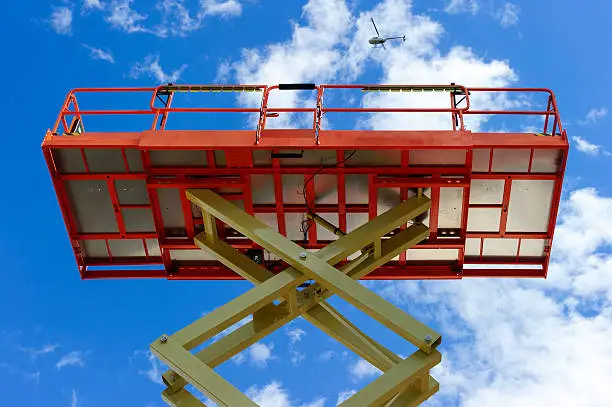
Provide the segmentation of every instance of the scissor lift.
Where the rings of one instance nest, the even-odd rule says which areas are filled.
[[[435,393],[439,385],[428,373],[440,360],[440,335],[356,282],[360,279],[460,279],[466,277],[546,277],[568,148],[567,136],[561,125],[554,95],[547,89],[468,88],[456,85],[166,85],[153,88],[73,90],[67,97],[54,128],[48,131],[43,147],[82,278],[247,279],[257,286],[173,335],[162,335],[150,349],[172,369],[162,375],[167,387],[162,396],[172,406],[203,405],[184,388],[189,382],[221,406],[257,405],[214,372],[215,367],[300,315],[385,373],[346,401],[341,406],[415,406]],[[448,114],[448,130],[325,130],[323,117],[329,113],[363,113]],[[450,106],[433,108],[381,108],[329,107],[323,98],[337,90],[437,94],[450,96]],[[367,336],[325,301],[336,294],[419,348],[404,360]],[[172,130],[167,127],[170,113],[251,113],[257,126],[251,130]],[[466,130],[465,118],[485,114],[538,115],[544,117],[542,133],[479,133]],[[470,96],[486,92],[530,92],[547,94],[547,107],[539,111],[486,111],[472,109]],[[93,92],[150,93],[150,105],[140,110],[82,110],[77,103],[76,94]],[[227,91],[261,94],[257,108],[177,107],[176,95]],[[154,116],[150,129],[132,132],[96,132],[88,128],[86,117],[94,115]],[[314,91],[316,103],[306,108],[268,106],[271,94],[293,90]],[[312,114],[312,127],[299,129],[270,129],[270,121],[282,114]],[[191,350],[251,314],[252,321],[195,354]]]

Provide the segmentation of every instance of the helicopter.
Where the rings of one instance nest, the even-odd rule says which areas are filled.
[[[380,33],[379,33],[374,21],[372,17],[371,19],[372,23],[375,29],[377,36],[370,38],[368,42],[375,48],[379,48],[376,46],[379,45],[384,49],[386,50],[386,48],[384,44],[387,40],[397,39],[401,39],[405,42],[405,35],[403,36],[389,37],[385,38],[380,36]]]

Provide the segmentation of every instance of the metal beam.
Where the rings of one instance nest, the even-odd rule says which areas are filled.
[[[394,406],[407,405],[419,398],[426,399],[430,390],[429,369],[440,361],[440,355],[435,349],[440,339],[439,335],[355,281],[390,260],[401,252],[427,238],[430,230],[421,224],[413,225],[386,239],[385,235],[428,209],[431,202],[423,196],[414,197],[372,220],[315,253],[307,253],[302,248],[209,190],[189,190],[187,196],[201,208],[204,216],[205,231],[194,238],[197,246],[214,255],[221,262],[257,286],[169,337],[165,336],[151,345],[152,352],[172,368],[162,376],[168,387],[162,396],[169,404],[184,407],[203,405],[182,387],[191,383],[221,406],[252,406],[256,405],[214,372],[213,368],[300,315],[385,372],[381,377],[345,402],[341,406]],[[361,331],[324,300],[336,293],[421,348],[404,361]],[[217,237],[216,217],[278,256],[291,266],[275,275]],[[194,355],[189,350],[242,319],[252,313],[253,320]],[[361,256],[337,269],[333,266],[360,249]],[[309,277],[316,279],[316,283],[301,292],[295,288]],[[282,297],[276,305],[273,300]]]
[[[423,374],[427,374],[429,370],[441,361],[441,354],[437,351],[427,354],[419,350],[417,351],[366,386],[360,391],[339,405],[338,407],[374,407],[383,406]],[[411,401],[407,400],[409,405]]]
[[[231,407],[235,406],[254,407],[260,407],[237,389],[226,381],[209,367],[202,363],[192,354],[183,347],[182,344],[171,338],[162,336],[150,346],[152,352],[166,363],[200,391],[205,394],[212,400],[221,407]]]

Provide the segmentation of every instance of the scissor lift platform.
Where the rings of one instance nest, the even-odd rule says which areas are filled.
[[[308,109],[267,107],[268,94],[279,91],[279,86],[247,85],[183,85],[132,89],[79,89],[69,94],[55,126],[45,137],[43,147],[81,274],[83,279],[102,278],[234,279],[243,278],[197,248],[192,239],[203,229],[201,213],[185,196],[187,188],[210,188],[308,250],[316,250],[338,238],[321,224],[308,228],[302,227],[310,209],[346,233],[416,193],[419,187],[433,201],[423,221],[431,230],[429,238],[363,278],[374,279],[450,279],[466,277],[546,277],[568,146],[552,92],[542,89],[497,89],[438,86],[421,86],[420,91],[448,92],[455,97],[487,92],[528,92],[549,94],[546,111],[485,111],[459,106],[433,109],[403,108],[386,109],[328,108],[323,104],[323,93],[342,87],[374,91],[419,91],[419,87],[371,85],[317,85],[318,104]],[[447,113],[450,130],[415,131],[325,130],[319,118],[328,112],[364,112]],[[222,112],[249,112],[260,117],[257,130],[166,130],[166,121],[173,113]],[[261,91],[261,108],[191,108],[171,107],[173,94],[182,91]],[[542,133],[487,133],[466,131],[462,120],[472,114],[536,114],[545,118]],[[125,93],[144,92],[152,94],[150,106],[142,110],[79,110],[75,95],[100,91]],[[118,115],[152,115],[152,128],[134,132],[86,132],[88,115]],[[267,129],[272,116],[295,111],[313,113],[314,123],[311,129]],[[228,226],[218,223],[220,236],[233,246],[262,260],[259,246]],[[262,259],[276,272],[286,266],[265,255]],[[167,101],[160,107],[155,107],[155,98]]]

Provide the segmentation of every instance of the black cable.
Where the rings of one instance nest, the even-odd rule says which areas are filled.
[[[352,158],[356,154],[357,150],[353,150],[352,152],[341,161],[334,164],[325,166],[322,162],[320,167],[317,171],[311,175],[305,183],[303,188],[302,193],[307,209],[308,214],[312,216],[316,216],[310,205],[306,196],[306,189],[309,183],[313,181],[316,175],[317,175],[326,169],[333,168],[337,168]],[[307,218],[302,221],[301,230],[299,230],[303,233],[307,233],[311,226],[314,221],[308,218]]]

